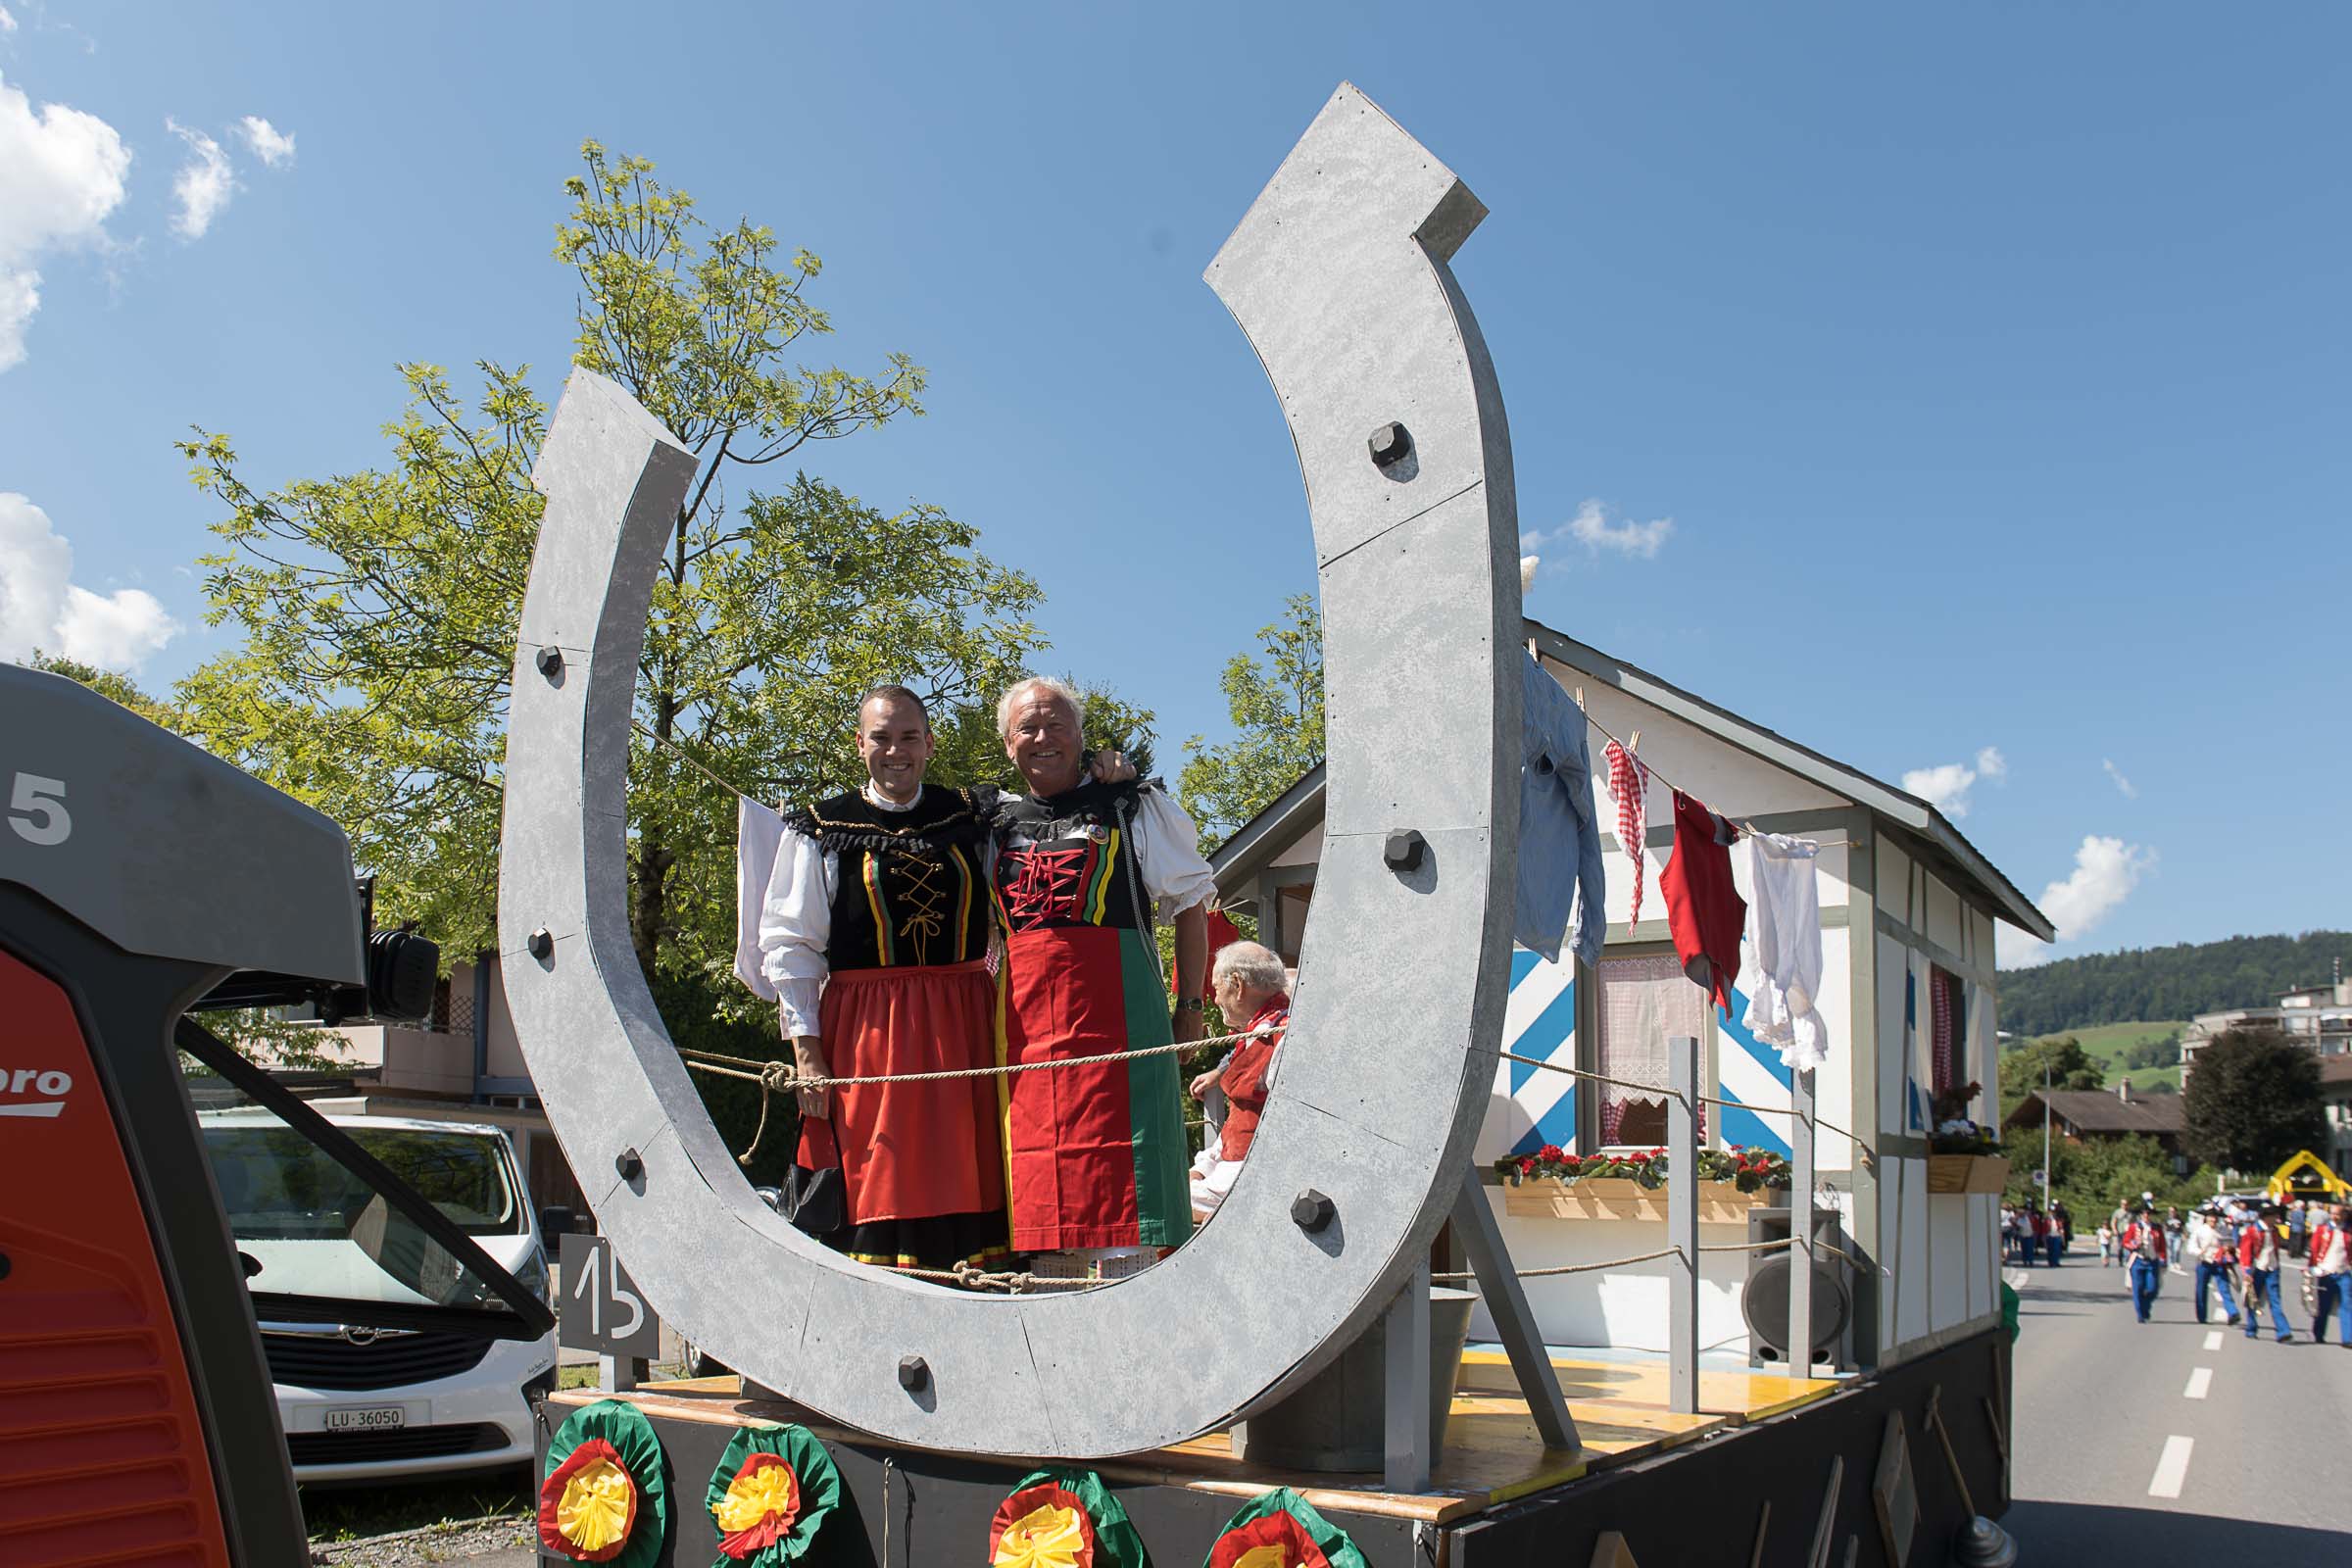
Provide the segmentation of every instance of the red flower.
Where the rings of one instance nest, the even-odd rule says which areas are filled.
[[[1564,1152],[1558,1146],[1546,1144],[1539,1151],[1539,1157],[1545,1161],[1556,1162],[1561,1160],[1564,1156]]]

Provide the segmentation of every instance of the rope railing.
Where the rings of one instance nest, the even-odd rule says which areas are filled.
[[[1567,1276],[1628,1267],[1641,1263],[1682,1254],[1681,1247],[1670,1247],[1640,1254],[1591,1262],[1513,1270],[1514,1276],[1522,1280]],[[1736,1244],[1701,1244],[1696,1250],[1701,1252],[1761,1252],[1785,1250],[1795,1246],[1794,1239],[1786,1237],[1767,1241]],[[1474,1271],[1444,1271],[1431,1274],[1432,1282],[1457,1282],[1476,1281]],[[1860,1267],[1860,1260],[1831,1244],[1815,1239],[1814,1250],[1836,1255]]]
[[[1623,1089],[1648,1097],[1677,1102],[1685,1098],[1669,1086],[1639,1083],[1506,1051],[1499,1051],[1498,1058]],[[1795,1107],[1762,1105],[1706,1095],[1692,1097],[1701,1103],[1764,1114],[1797,1115]],[[1848,1139],[1864,1153],[1875,1160],[1877,1151],[1856,1135],[1814,1114],[1810,1119],[1815,1127]]]
[[[1139,1058],[1209,1049],[1278,1034],[1281,1030],[1270,1027],[1105,1054],[915,1073],[817,1076],[801,1077],[792,1061],[745,1057],[682,1047],[677,1050],[682,1061],[691,1070],[757,1084],[760,1090],[760,1112],[752,1140],[736,1160],[748,1169],[760,1149],[768,1122],[771,1097],[775,1094],[855,1086],[961,1080],[1076,1066],[1110,1064]]]

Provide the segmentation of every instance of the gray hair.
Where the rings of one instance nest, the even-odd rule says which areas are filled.
[[[1258,943],[1243,940],[1232,943],[1218,950],[1211,970],[1212,987],[1229,979],[1236,981],[1248,991],[1264,994],[1280,994],[1288,991],[1289,977],[1281,956]]]
[[[1001,739],[1008,737],[1014,712],[1025,695],[1040,690],[1050,692],[1066,704],[1071,712],[1073,727],[1083,735],[1085,710],[1084,700],[1078,691],[1067,682],[1052,676],[1034,675],[1016,682],[1004,693],[997,706],[997,722]]]

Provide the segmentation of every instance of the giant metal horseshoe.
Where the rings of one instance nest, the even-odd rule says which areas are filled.
[[[1221,1427],[1286,1393],[1335,1358],[1397,1294],[1451,1207],[1493,1082],[1510,952],[1519,722],[1517,530],[1507,432],[1489,355],[1446,263],[1485,211],[1459,180],[1350,85],[1341,86],[1291,153],[1205,273],[1265,364],[1293,433],[1312,510],[1327,644],[1329,784],[1325,844],[1284,1070],[1257,1144],[1215,1222],[1157,1268],[1097,1292],[998,1298],[944,1289],[851,1263],[769,1213],[715,1134],[644,985],[625,916],[624,808],[633,693],[654,575],[695,460],[612,382],[574,370],[537,468],[547,506],[518,633],[508,759],[499,927],[506,992],[540,1099],[600,1221],[656,1310],[701,1347],[795,1402],[869,1433],[933,1449],[1077,1459],[1145,1450]],[[1308,1187],[1330,1196],[1335,1217],[1311,1234],[1292,1219],[1292,1198]],[[1388,854],[1394,832],[1419,833],[1420,853]],[[897,1374],[906,1355],[929,1369],[910,1391]]]

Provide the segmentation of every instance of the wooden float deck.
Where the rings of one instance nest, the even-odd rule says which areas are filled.
[[[1100,1462],[1092,1467],[1114,1484],[1169,1485],[1245,1499],[1274,1486],[1291,1486],[1326,1511],[1406,1518],[1440,1524],[1804,1404],[1837,1389],[1836,1382],[1731,1371],[1701,1371],[1700,1414],[1678,1414],[1667,1410],[1664,1361],[1601,1361],[1557,1354],[1552,1358],[1585,1447],[1573,1454],[1544,1448],[1503,1355],[1494,1351],[1466,1351],[1448,1422],[1445,1451],[1426,1492],[1406,1495],[1383,1491],[1375,1474],[1338,1476],[1280,1471],[1235,1459],[1226,1434],[1214,1433],[1152,1452]],[[623,1396],[653,1415],[731,1426],[744,1419],[799,1421],[826,1441],[872,1445],[872,1437],[825,1422],[792,1405],[742,1398],[736,1378],[720,1377],[655,1383]],[[579,1404],[604,1396],[594,1390],[572,1390],[550,1396],[560,1404]]]

